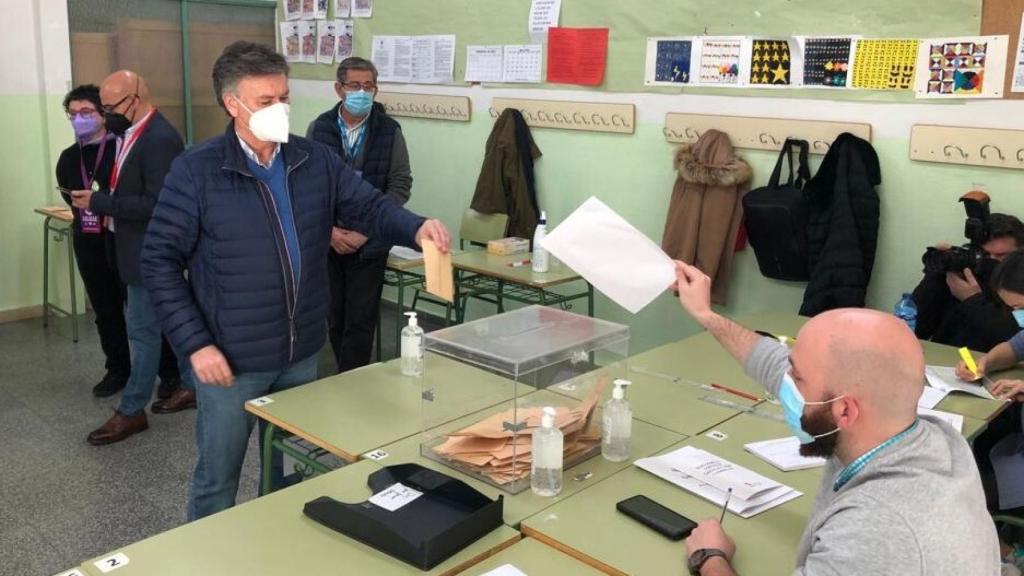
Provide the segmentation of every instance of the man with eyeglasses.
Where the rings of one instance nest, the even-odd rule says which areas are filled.
[[[383,105],[373,102],[377,91],[377,70],[372,62],[358,57],[349,57],[338,65],[335,90],[341,100],[311,123],[306,137],[326,145],[337,153],[341,160],[375,188],[398,205],[404,205],[411,196],[412,178],[408,150],[399,123],[385,113]],[[330,284],[329,336],[339,373],[369,364],[374,332],[377,321],[388,253],[391,247],[378,239],[367,237],[345,226],[335,226],[332,230],[328,269]]]
[[[118,408],[108,421],[87,436],[89,444],[102,445],[116,443],[148,428],[145,406],[150,402],[161,361],[161,332],[149,293],[142,283],[140,259],[143,238],[166,175],[174,158],[185,148],[177,131],[152,104],[147,83],[135,72],[123,70],[109,75],[99,88],[106,128],[117,136],[114,160],[107,188],[72,191],[72,202],[76,208],[89,210],[102,218],[102,225],[113,234],[118,272],[127,289],[126,327],[131,349],[131,372]],[[153,411],[165,413],[195,407],[194,391],[184,385],[168,399],[154,404]]]

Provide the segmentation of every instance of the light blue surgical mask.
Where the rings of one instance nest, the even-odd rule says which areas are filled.
[[[1024,309],[1020,309],[1016,310],[1013,310],[1012,314],[1019,327],[1024,328]]]
[[[789,427],[801,444],[811,444],[815,439],[837,433],[839,428],[823,434],[811,435],[802,428],[802,421],[805,405],[821,405],[828,404],[844,397],[840,396],[829,400],[813,402],[806,402],[804,398],[796,386],[791,376],[787,373],[783,377],[779,392],[777,396],[782,406],[785,420]]]
[[[352,92],[345,92],[344,108],[352,115],[361,117],[367,115],[372,108],[373,102],[373,93],[362,90]]]

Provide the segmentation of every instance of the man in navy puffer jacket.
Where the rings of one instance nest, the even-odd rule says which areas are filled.
[[[174,160],[147,231],[142,254],[142,276],[166,335],[180,357],[189,358],[198,383],[197,445],[198,459],[192,482],[188,513],[190,521],[232,506],[254,418],[243,410],[247,400],[309,382],[316,377],[317,355],[325,340],[329,299],[326,257],[333,225],[340,223],[365,235],[398,245],[415,246],[427,238],[447,250],[450,235],[438,220],[426,220],[396,205],[342,164],[334,153],[322,145],[288,134],[288,66],[283,57],[265,46],[240,41],[226,48],[213,67],[213,81],[218,100],[233,119],[225,134],[198,145]],[[273,466],[272,482],[281,481],[281,458]]]

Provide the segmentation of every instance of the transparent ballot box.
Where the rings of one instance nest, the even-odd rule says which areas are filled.
[[[420,454],[514,494],[530,487],[532,432],[540,426],[542,408],[549,405],[556,409],[555,425],[564,433],[564,470],[600,453],[601,437],[600,398],[611,390],[613,379],[626,377],[629,335],[629,327],[544,306],[532,306],[425,334],[424,370],[421,377],[423,429]]]

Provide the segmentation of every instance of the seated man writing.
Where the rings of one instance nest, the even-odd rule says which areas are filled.
[[[976,465],[966,442],[956,430],[937,420],[917,416],[916,409],[924,380],[924,355],[913,333],[895,316],[865,309],[836,309],[810,319],[799,334],[792,353],[779,342],[760,336],[710,310],[710,279],[697,269],[680,262],[676,264],[680,304],[746,368],[746,372],[780,400],[788,426],[803,444],[801,454],[828,458],[822,481],[796,554],[794,575],[874,574],[925,575],[998,575],[1001,569],[995,529],[987,512]],[[691,573],[705,576],[733,575],[731,560],[737,548],[716,520],[703,520],[686,541]]]

